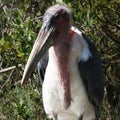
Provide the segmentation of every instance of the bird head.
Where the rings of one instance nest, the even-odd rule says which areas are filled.
[[[43,24],[38,35],[36,40],[33,46],[33,48],[30,55],[25,68],[21,83],[22,84],[26,81],[28,80],[37,64],[43,56],[48,50],[52,45],[54,45],[57,39],[57,38],[62,37],[60,38],[66,37],[69,32],[69,30],[71,26],[72,21],[71,16],[71,11],[69,9],[62,5],[56,5],[47,9],[43,17]]]

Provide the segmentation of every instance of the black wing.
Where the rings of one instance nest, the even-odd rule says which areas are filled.
[[[86,90],[87,91],[90,102],[95,106],[96,116],[98,119],[99,115],[99,111],[101,107],[100,107],[102,103],[104,95],[104,76],[102,68],[102,64],[100,59],[97,53],[97,51],[94,45],[85,35],[84,33],[83,36],[83,37],[87,43],[89,47],[89,49],[92,55],[92,57],[91,57],[86,61],[79,61],[78,65],[81,77],[85,86]]]
[[[48,62],[48,54],[49,53],[45,54],[41,60],[39,61],[37,65],[39,77],[40,77],[40,82],[42,86],[44,79],[44,77],[45,73]]]

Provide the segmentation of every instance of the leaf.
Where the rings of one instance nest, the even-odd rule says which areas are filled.
[[[88,22],[88,24],[91,28],[94,22],[93,18],[92,20],[91,18]]]
[[[61,3],[63,3],[63,0],[56,0],[56,2]]]
[[[17,57],[23,57],[24,55],[24,53],[19,53],[18,52]]]
[[[9,43],[4,43],[4,47],[5,49],[9,48]]]
[[[3,46],[5,42],[4,36],[0,41],[0,46]]]

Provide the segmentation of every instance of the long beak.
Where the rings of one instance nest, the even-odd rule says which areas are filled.
[[[34,44],[33,48],[30,55],[26,65],[25,68],[23,76],[21,81],[21,85],[23,85],[24,82],[28,80],[37,64],[39,61],[47,51],[52,44],[53,44],[54,40],[51,35],[53,35],[55,32],[55,27],[53,26],[50,27],[46,26],[43,24],[43,25]]]

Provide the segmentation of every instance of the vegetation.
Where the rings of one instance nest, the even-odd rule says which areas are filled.
[[[39,84],[39,80],[35,69],[35,72],[32,77],[32,81],[30,80],[27,84],[22,87],[20,86],[20,82],[26,62],[30,53],[33,44],[38,32],[39,32],[42,22],[42,16],[47,8],[57,2],[62,2],[62,0],[53,0],[51,3],[51,0],[0,0],[0,120],[43,120],[47,120],[46,116],[43,109],[41,93],[41,88]],[[120,89],[119,91],[120,85],[120,0],[81,0],[79,1],[75,0],[71,2],[70,0],[63,0],[63,2],[67,4],[68,7],[72,9],[74,16],[75,26],[76,26],[83,31],[88,35],[89,39],[93,40],[98,50],[99,55],[100,55],[102,60],[105,77],[105,96],[103,104],[103,109],[101,113],[101,120],[120,120]],[[12,67],[10,70],[4,68]]]

